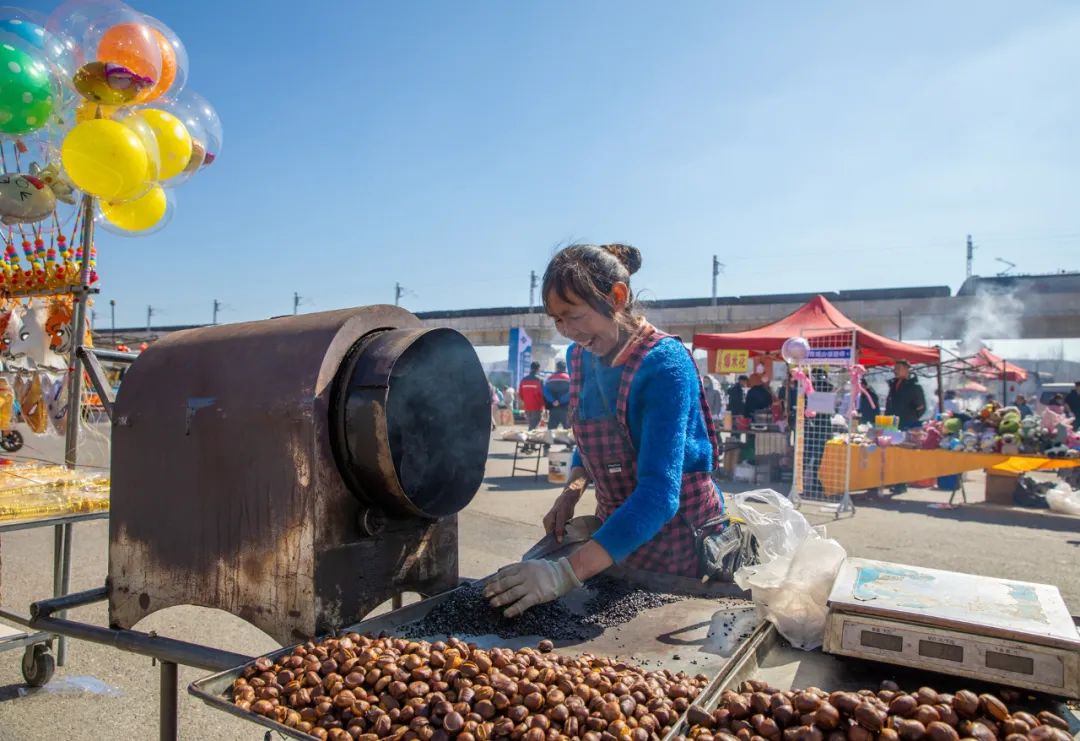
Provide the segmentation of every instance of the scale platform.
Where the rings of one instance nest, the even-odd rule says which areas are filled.
[[[1080,633],[1056,587],[848,557],[841,568],[829,598],[824,651],[1030,689],[1065,697],[1080,698]]]

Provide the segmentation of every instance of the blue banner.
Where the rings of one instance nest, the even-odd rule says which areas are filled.
[[[511,328],[509,334],[509,358],[508,367],[511,378],[512,387],[516,390],[523,376],[528,374],[529,367],[532,360],[532,340],[523,328]]]

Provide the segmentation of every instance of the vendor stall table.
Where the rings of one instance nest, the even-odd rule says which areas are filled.
[[[63,666],[65,662],[66,638],[44,631],[22,631],[0,624],[0,652],[23,648],[22,671],[25,680],[32,686],[42,686],[49,681],[57,665]],[[78,522],[107,519],[109,514],[106,509],[92,512],[80,512],[19,520],[0,521],[0,533],[53,526],[54,530],[53,583],[54,598],[67,595],[70,583],[72,535],[73,525]],[[22,627],[30,628],[30,618],[0,609],[0,619]],[[51,652],[54,638],[57,642],[55,660]]]
[[[820,467],[819,479],[823,482],[826,494],[836,496],[843,493],[836,483],[841,477],[829,475],[829,471],[843,469],[850,448],[850,468],[849,491],[860,491],[983,469],[1016,473],[1040,470],[1047,471],[1080,466],[1080,460],[1031,456],[1014,456],[999,454],[912,448],[897,446],[851,446],[839,441],[827,443]]]

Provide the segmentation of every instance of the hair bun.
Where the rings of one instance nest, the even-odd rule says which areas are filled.
[[[601,248],[611,254],[625,266],[629,274],[633,275],[642,267],[642,259],[641,252],[636,248],[630,245],[615,243],[600,246]]]

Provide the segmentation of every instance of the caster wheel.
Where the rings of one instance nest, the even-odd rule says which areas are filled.
[[[15,452],[22,448],[24,443],[24,439],[20,432],[16,430],[11,431],[0,435],[0,448],[8,452]]]
[[[42,644],[38,644],[27,647],[22,660],[22,669],[23,677],[30,686],[41,687],[48,683],[54,674],[56,666],[55,659],[50,650],[49,646]]]

